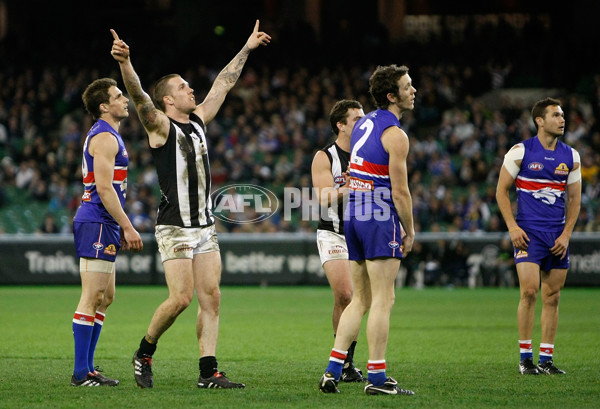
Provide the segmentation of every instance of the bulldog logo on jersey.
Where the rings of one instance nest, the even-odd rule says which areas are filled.
[[[569,170],[568,166],[564,163],[560,163],[555,169],[554,174],[557,175],[568,175],[569,171]]]
[[[552,205],[556,202],[557,198],[562,197],[563,191],[558,189],[554,189],[549,187],[544,188],[539,190],[532,193],[534,198],[540,200],[545,203]]]

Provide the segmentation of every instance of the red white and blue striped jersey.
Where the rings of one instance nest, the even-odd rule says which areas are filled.
[[[352,214],[365,214],[370,213],[387,205],[395,214],[396,212],[391,195],[391,185],[389,171],[389,155],[383,146],[381,136],[386,129],[393,126],[400,127],[400,122],[394,114],[387,110],[378,109],[364,116],[355,124],[351,137],[350,177],[349,186],[351,190],[349,197],[349,207]]]
[[[127,183],[127,172],[129,161],[128,155],[123,140],[119,133],[103,120],[99,119],[92,127],[86,137],[83,149],[82,174],[83,174],[84,193],[82,197],[81,204],[75,216],[74,220],[80,222],[97,222],[118,224],[105,208],[96,190],[96,182],[94,174],[94,162],[92,157],[89,152],[89,143],[92,138],[99,133],[108,132],[115,136],[119,146],[119,150],[115,158],[115,164],[112,184],[123,208],[125,203]]]
[[[564,227],[566,211],[565,200],[567,181],[569,173],[573,170],[575,150],[559,140],[554,151],[546,150],[536,136],[519,144],[525,149],[519,172],[515,181],[518,200],[518,204],[516,221],[520,227],[546,231],[562,231]]]

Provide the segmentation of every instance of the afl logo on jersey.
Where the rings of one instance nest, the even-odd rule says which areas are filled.
[[[544,166],[542,163],[537,162],[533,162],[528,165],[528,169],[534,171],[539,171],[543,170]]]
[[[398,242],[394,240],[395,241],[392,241],[388,242],[388,246],[393,249],[396,249],[400,247],[399,243]]]
[[[339,175],[334,178],[334,183],[342,186],[345,185],[345,179],[343,175]]]
[[[569,170],[568,166],[564,163],[559,163],[561,164],[557,166],[554,172],[554,174],[559,175],[568,175],[569,171]]]
[[[101,250],[105,247],[104,246],[103,244],[99,242],[94,242],[96,243],[93,243],[92,247],[96,250]]]

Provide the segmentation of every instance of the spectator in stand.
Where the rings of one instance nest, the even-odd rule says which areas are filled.
[[[48,213],[44,218],[43,222],[42,223],[38,228],[35,233],[42,234],[53,234],[60,233],[60,230],[57,224],[56,224],[54,215],[50,213]]]

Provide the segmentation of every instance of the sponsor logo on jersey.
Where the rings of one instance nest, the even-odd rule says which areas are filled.
[[[568,166],[564,163],[560,163],[556,168],[554,172],[554,174],[559,175],[568,175],[569,171],[569,170]]]
[[[190,245],[186,243],[183,244],[178,246],[173,249],[174,253],[176,253],[184,251],[189,251],[193,250],[193,247]]]
[[[116,248],[114,244],[109,244],[104,251],[104,255],[105,254],[112,256],[115,256],[117,253]]]
[[[393,240],[393,241],[388,242],[388,246],[393,249],[396,249],[400,247],[399,243],[397,241]]]
[[[528,165],[528,169],[535,171],[541,171],[544,167],[545,166],[541,163],[537,162],[533,162]]]
[[[373,181],[369,181],[360,179],[354,177],[352,178],[351,178],[349,183],[349,187],[354,190],[369,190],[373,191],[374,190],[374,186]]]
[[[339,245],[335,245],[332,249],[328,250],[328,254],[336,254],[347,253],[347,251],[344,247]]]
[[[126,149],[123,149],[122,154],[123,157],[128,157],[128,154]]]
[[[96,243],[93,243],[92,247],[96,250],[100,250],[104,248],[104,245],[103,244],[99,242],[94,242]]]
[[[515,256],[515,258],[519,259],[520,258],[528,257],[528,255],[527,251],[521,250],[519,250]]]
[[[82,196],[82,201],[87,202],[91,201],[91,191],[89,190],[85,190]]]

